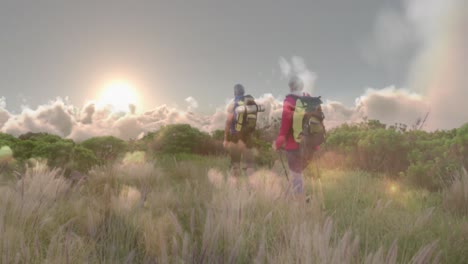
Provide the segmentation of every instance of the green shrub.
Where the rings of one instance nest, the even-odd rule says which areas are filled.
[[[102,137],[94,137],[82,142],[81,146],[88,149],[92,151],[96,157],[99,163],[102,164],[115,161],[119,157],[125,153],[127,149],[127,145],[125,141],[119,139],[112,136],[104,136]]]
[[[370,120],[364,123],[351,125],[345,124],[329,131],[326,142],[323,146],[323,154],[332,153],[336,156],[345,157],[345,162],[341,162],[340,166],[344,164],[350,168],[385,174],[389,176],[397,177],[404,174],[413,185],[433,190],[438,190],[451,184],[453,174],[468,165],[468,124],[456,129],[430,132],[415,130],[406,131],[406,127],[399,125],[388,127],[375,120]]]
[[[14,176],[12,175],[16,165],[15,159],[14,161],[13,157],[13,153],[10,147],[8,146],[1,146],[0,144],[0,176],[6,176],[6,178],[10,178],[10,179]]]
[[[72,169],[85,173],[93,167],[99,164],[99,162],[95,154],[90,150],[80,145],[76,145],[73,149],[72,160]]]
[[[253,144],[256,151],[255,152],[255,161],[257,166],[265,166],[271,168],[277,158],[277,154],[276,153],[272,148],[272,140],[265,140],[264,136],[265,136],[263,132],[258,130],[254,133],[253,138]]]
[[[170,154],[183,153],[189,153],[205,155],[214,154],[219,154],[222,150],[222,142],[218,142],[212,139],[210,135],[186,124],[166,125],[156,132],[150,133],[141,140],[144,142],[148,142],[149,149],[154,153]]]
[[[0,147],[3,146],[9,146],[11,149],[19,140],[19,139],[11,135],[3,133],[0,132]]]

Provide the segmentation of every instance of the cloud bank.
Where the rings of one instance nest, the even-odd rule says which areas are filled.
[[[337,126],[344,123],[355,123],[360,122],[366,119],[376,119],[388,125],[392,125],[397,123],[401,123],[409,125],[414,125],[417,121],[425,116],[429,110],[428,105],[420,95],[411,92],[405,89],[398,89],[394,87],[388,87],[380,90],[368,88],[362,96],[357,98],[353,107],[348,107],[337,101],[327,101],[323,106],[323,110],[326,117],[325,125],[329,128]]]
[[[45,132],[80,141],[97,136],[111,135],[124,139],[135,139],[148,132],[157,131],[161,126],[182,123],[191,125],[207,132],[211,132],[217,129],[223,129],[226,118],[226,106],[219,106],[213,115],[202,115],[191,111],[195,106],[196,99],[189,97],[189,108],[184,110],[163,105],[143,113],[136,113],[136,106],[131,105],[128,112],[113,112],[110,106],[98,106],[94,103],[90,102],[80,109],[59,98],[35,109],[26,108],[19,114],[11,114],[4,108],[5,104],[4,98],[0,110],[0,131],[17,136],[29,132]],[[264,105],[266,109],[259,117],[259,126],[268,126],[273,120],[278,119],[281,113],[281,103],[269,93],[257,99],[258,103]]]
[[[403,2],[404,9],[400,12],[393,10],[385,9],[378,15],[373,35],[366,45],[366,51],[364,55],[373,63],[392,64],[396,66],[399,58],[413,54],[409,67],[407,81],[407,86],[410,91],[419,93],[421,97],[430,109],[430,113],[426,129],[447,129],[456,127],[468,121],[468,108],[465,101],[468,96],[468,78],[466,72],[468,65],[468,6],[464,0],[407,0]],[[407,109],[415,111],[418,109]]]
[[[90,102],[80,109],[59,98],[35,109],[25,109],[19,114],[11,114],[1,107],[0,112],[5,114],[3,119],[0,118],[0,131],[17,136],[29,132],[46,132],[72,139],[79,142],[92,137],[110,135],[125,139],[135,139],[151,131],[156,131],[163,125],[185,123],[198,128],[203,131],[209,132],[224,128],[226,117],[226,106],[219,106],[212,115],[205,115],[164,105],[157,107],[150,111],[142,113],[136,113],[136,106],[131,106],[128,112],[113,112],[110,107],[99,107],[94,103]],[[328,129],[344,123],[360,122],[365,118],[378,119],[388,124],[401,123],[413,124],[416,120],[424,115],[428,108],[426,104],[419,95],[406,90],[390,87],[380,90],[368,89],[365,94],[357,98],[354,106],[348,107],[339,102],[333,101],[326,101],[323,106],[326,117],[325,123]],[[282,98],[276,98],[269,93],[257,98],[257,103],[262,104],[266,111],[258,114],[258,127],[267,127],[277,123],[281,119],[282,105]]]

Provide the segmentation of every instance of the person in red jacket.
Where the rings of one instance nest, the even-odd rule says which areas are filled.
[[[295,110],[296,100],[293,96],[311,96],[308,94],[303,92],[304,84],[301,78],[294,76],[289,81],[290,92],[286,97],[283,103],[283,107],[281,125],[278,137],[272,146],[276,150],[284,149],[286,152],[290,173],[292,177],[292,186],[294,194],[303,194],[303,170],[308,166],[308,160],[301,151],[300,146],[295,140],[292,133],[293,125],[293,118]]]

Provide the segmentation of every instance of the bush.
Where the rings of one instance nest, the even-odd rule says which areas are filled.
[[[141,140],[148,142],[149,148],[153,153],[171,154],[182,153],[189,153],[205,155],[213,154],[217,154],[221,151],[220,147],[222,147],[222,142],[217,142],[210,137],[209,134],[202,132],[195,128],[187,124],[175,124],[173,125],[168,125],[163,127],[158,131],[147,135]]]
[[[10,176],[13,172],[15,166],[15,162],[13,158],[13,153],[10,147],[8,146],[0,146],[0,175]]]
[[[399,173],[407,168],[408,164],[406,157],[408,150],[408,144],[405,142],[403,134],[393,129],[388,129],[378,128],[367,131],[358,142],[357,151],[358,149],[357,156],[358,162],[360,167],[368,171],[381,172],[391,175],[398,175]]]
[[[453,157],[458,158],[461,163],[463,164],[464,168],[468,168],[468,123],[456,130],[456,135],[453,140],[452,144],[451,153]]]
[[[374,119],[364,123],[351,125],[345,124],[329,131],[326,142],[323,146],[323,154],[332,152],[336,156],[345,157],[344,162],[340,162],[341,167],[344,164],[350,168],[385,174],[389,176],[397,177],[404,174],[410,182],[417,186],[433,190],[437,190],[450,185],[453,178],[451,176],[463,167],[468,166],[468,123],[458,129],[443,131],[428,132],[415,130],[407,131],[405,127],[397,126],[387,127]]]
[[[211,135],[212,139],[216,141],[223,141],[224,139],[224,130],[216,130],[211,133]]]
[[[366,123],[351,125],[346,124],[329,131],[326,142],[323,147],[325,152],[333,152],[339,155],[346,157],[348,166],[355,168],[373,172],[385,173],[396,176],[401,172],[406,170],[409,164],[407,157],[409,146],[407,141],[405,141],[405,134],[401,131],[394,128],[387,128],[379,122],[374,120],[371,120]]]
[[[9,146],[11,149],[19,140],[11,135],[3,133],[0,132],[0,147],[3,146]]]
[[[277,154],[276,153],[272,148],[272,144],[273,140],[269,140],[264,138],[265,134],[260,130],[256,130],[253,136],[253,143],[255,150],[256,148],[255,155],[255,161],[258,166],[266,166],[270,168],[272,167],[274,163],[277,158]]]
[[[82,142],[81,146],[88,149],[92,151],[101,165],[106,163],[115,161],[119,157],[125,153],[127,149],[127,145],[125,141],[119,139],[112,136],[106,136],[102,137],[94,137]]]
[[[70,165],[68,164],[72,159],[72,153],[74,146],[73,141],[69,141],[61,140],[62,141],[57,141],[53,143],[39,142],[36,146],[32,151],[32,157],[39,157],[47,159],[47,165],[52,168],[61,167],[67,167]]]
[[[71,166],[73,170],[76,170],[84,173],[88,171],[93,167],[99,164],[99,161],[94,153],[90,150],[80,145],[76,145],[73,150],[72,159],[72,166]]]
[[[53,143],[58,141],[62,141],[63,139],[59,136],[46,133],[40,133],[28,132],[28,133],[20,135],[18,138],[20,139],[18,140],[27,140],[40,141],[49,143]]]
[[[58,136],[45,133],[28,133],[20,136],[18,139],[1,135],[0,138],[5,139],[5,137],[9,141],[13,151],[13,157],[22,164],[31,159],[45,160],[50,168],[62,168],[67,175],[73,170],[77,170],[81,172],[86,172],[93,166],[98,164],[98,160],[92,150],[85,148],[80,145],[76,145],[71,139],[63,139]]]

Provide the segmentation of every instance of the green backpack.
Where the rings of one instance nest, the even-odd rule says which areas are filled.
[[[322,111],[321,104],[323,103],[320,96],[319,97],[301,96],[291,95],[296,101],[295,109],[293,119],[293,135],[296,142],[308,149],[317,147],[325,141],[326,130],[323,121],[325,117]]]

